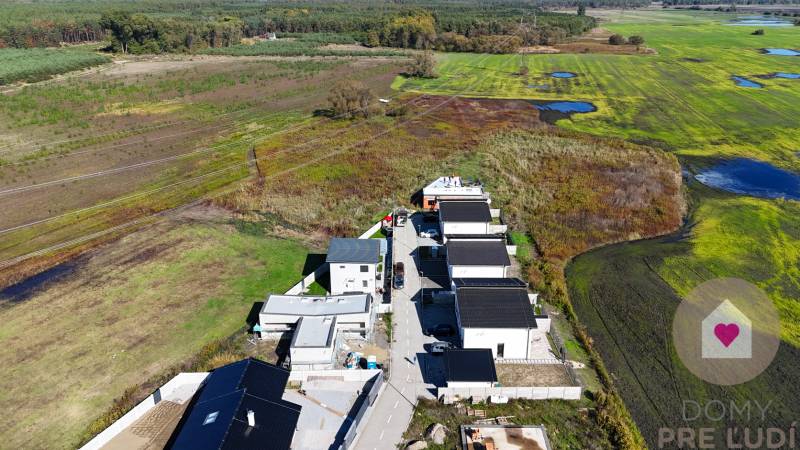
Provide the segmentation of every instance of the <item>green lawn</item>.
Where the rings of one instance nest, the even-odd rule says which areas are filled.
[[[17,81],[38,81],[49,78],[50,76],[105,63],[111,59],[95,52],[85,46],[68,49],[41,49],[37,48],[27,49],[0,49],[0,86]]]
[[[570,121],[562,121],[559,125],[572,129],[648,142],[656,142],[683,155],[709,157],[736,155],[754,157],[798,170],[800,163],[794,155],[800,135],[797,119],[800,115],[800,81],[782,79],[756,80],[765,85],[764,89],[739,88],[729,79],[733,75],[751,76],[767,74],[778,71],[800,73],[800,58],[763,55],[758,49],[766,47],[796,47],[800,39],[800,27],[768,28],[764,36],[751,36],[754,27],[726,26],[718,22],[734,16],[707,13],[691,15],[648,12],[638,16],[673,18],[677,22],[613,23],[605,27],[627,36],[638,34],[645,37],[647,46],[657,50],[657,55],[562,54],[544,55],[503,55],[439,54],[437,67],[440,77],[435,79],[397,79],[393,86],[405,90],[433,93],[515,98],[574,100],[594,102],[599,110],[595,113],[577,115]],[[579,74],[577,78],[557,80],[546,76],[551,71],[569,71]],[[530,70],[526,78],[515,74],[523,64]],[[527,85],[550,84],[549,90],[527,88]],[[690,62],[683,58],[702,59],[706,62]],[[695,20],[681,23],[685,16]]]

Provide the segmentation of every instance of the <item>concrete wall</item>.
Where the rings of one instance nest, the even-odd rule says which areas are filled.
[[[329,268],[330,274],[331,293],[334,295],[342,294],[346,292],[359,292],[375,294],[376,284],[376,272],[377,264],[334,263],[331,263]],[[361,272],[361,266],[367,266],[367,272]]]
[[[494,383],[490,382],[447,382],[447,387],[456,388],[489,388],[493,387]]]
[[[503,358],[518,359],[524,359],[528,358],[529,344],[529,330],[522,328],[464,328],[462,331],[463,348],[491,348],[494,358],[498,358],[497,350],[498,344],[504,344],[504,354]]]
[[[180,397],[184,397],[190,391],[195,392],[210,373],[206,372],[200,372],[198,373],[180,373],[170,380],[103,431],[96,436],[79,450],[97,450],[104,446],[122,431],[142,417],[156,405],[163,400],[175,401],[177,403],[183,403],[183,401],[188,401],[192,398],[176,398],[178,395],[178,389],[183,388]],[[193,391],[184,389],[187,385],[195,387]]]
[[[536,400],[561,399],[570,400],[580,400],[583,389],[579,386],[563,386],[561,387],[504,387],[482,388],[455,388],[451,387],[443,388],[438,388],[437,392],[439,398],[443,399],[444,403],[449,404],[459,400],[472,398],[474,402],[487,399],[492,395],[503,396],[510,398],[516,398]]]
[[[320,379],[329,378],[334,379],[338,379],[346,381],[362,381],[366,382],[379,373],[382,373],[381,369],[349,369],[342,369],[340,370],[291,370],[289,378],[289,382],[306,382],[309,378]]]
[[[505,278],[507,273],[507,268],[503,266],[449,266],[449,271],[451,279],[454,278]]]

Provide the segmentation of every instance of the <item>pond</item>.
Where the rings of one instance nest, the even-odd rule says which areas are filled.
[[[754,15],[750,16],[742,16],[732,20],[726,25],[739,26],[775,27],[785,27],[794,26],[793,21],[789,18],[773,17],[758,15]]]
[[[732,80],[736,81],[736,85],[740,87],[753,88],[761,88],[764,86],[761,84],[753,81],[743,77],[739,76],[732,76]]]
[[[744,158],[739,158],[720,163],[695,175],[696,179],[705,185],[734,193],[764,198],[786,198],[800,201],[800,175],[778,168],[767,163]]]
[[[773,76],[777,78],[794,79],[800,79],[800,74],[796,73],[790,73],[778,72],[773,74]]]
[[[577,76],[577,74],[570,72],[554,72],[550,73],[550,77],[564,79],[573,78]]]
[[[795,50],[791,49],[779,48],[765,48],[761,50],[763,53],[768,55],[785,56],[800,56],[800,51]]]
[[[530,100],[539,111],[540,119],[548,123],[554,124],[557,120],[571,117],[574,113],[587,113],[597,111],[596,106],[590,102],[572,101],[554,101]]]

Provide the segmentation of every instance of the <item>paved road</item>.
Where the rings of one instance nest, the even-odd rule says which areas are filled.
[[[420,299],[420,279],[417,268],[416,253],[417,238],[415,228],[410,220],[407,226],[395,228],[393,233],[394,257],[396,262],[404,262],[406,276],[404,289],[393,291],[393,339],[389,382],[382,394],[375,403],[374,409],[364,430],[357,439],[355,447],[358,450],[393,449],[400,442],[413,414],[413,408],[419,396],[434,398],[434,386],[424,384],[421,363],[425,362],[424,344],[435,339],[423,335],[422,318],[417,308],[422,306]]]

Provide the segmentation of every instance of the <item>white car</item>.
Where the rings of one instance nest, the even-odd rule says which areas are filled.
[[[424,231],[420,232],[419,236],[425,238],[432,238],[434,239],[439,237],[440,235],[438,231],[439,230],[430,230],[428,231]]]

